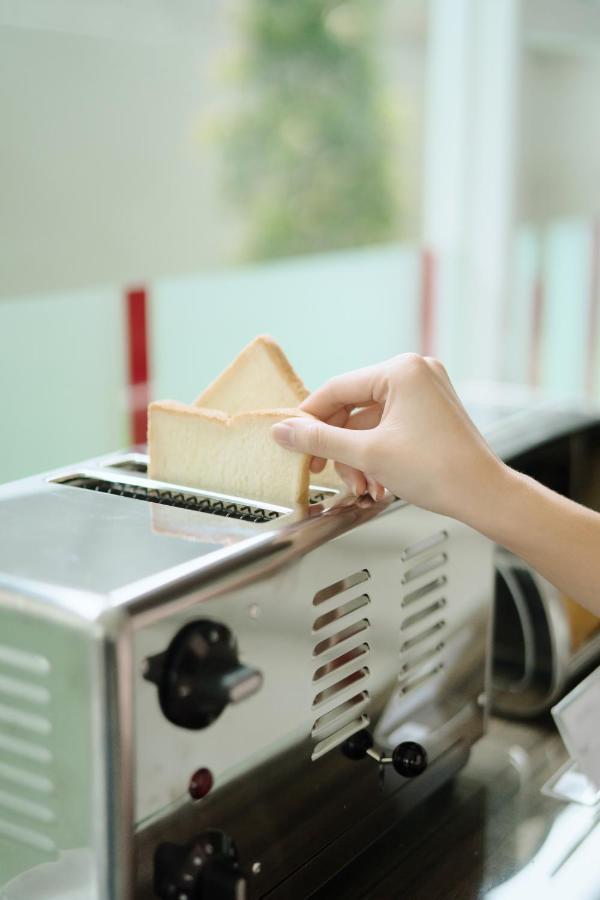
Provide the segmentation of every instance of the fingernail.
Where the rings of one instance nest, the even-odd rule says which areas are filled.
[[[274,440],[281,446],[285,448],[293,448],[295,443],[295,429],[283,421],[272,426],[271,430]]]

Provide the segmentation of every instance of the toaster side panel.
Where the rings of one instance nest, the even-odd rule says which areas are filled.
[[[105,900],[105,873],[102,869],[105,852],[105,796],[102,773],[105,760],[100,726],[102,689],[101,656],[93,634],[68,622],[46,617],[44,607],[23,596],[17,597],[0,591],[0,894],[7,900],[30,900],[34,897],[64,896],[71,890],[86,900]]]

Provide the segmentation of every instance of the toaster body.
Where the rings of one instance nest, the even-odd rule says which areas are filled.
[[[458,772],[484,728],[494,566],[494,546],[463,525],[387,497],[378,503],[341,496],[330,489],[312,488],[310,508],[290,510],[149,481],[143,454],[129,451],[4,486],[0,492],[0,896],[8,900],[75,897],[88,899],[307,897],[413,805]]]

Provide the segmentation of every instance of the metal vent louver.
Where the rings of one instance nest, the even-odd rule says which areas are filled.
[[[445,645],[443,635],[446,627],[445,610],[448,601],[444,591],[448,576],[442,571],[447,564],[448,555],[442,548],[448,538],[447,531],[440,531],[405,548],[400,559],[406,564],[401,582],[406,588],[402,596],[400,606],[404,613],[400,626],[400,642],[401,664],[399,679],[399,691],[403,696],[441,672],[445,666],[442,655]]]
[[[310,733],[315,741],[311,759],[316,760],[369,723],[368,708],[370,697],[368,686],[370,671],[367,663],[370,650],[368,639],[370,623],[366,615],[370,597],[361,586],[371,578],[368,570],[363,569],[318,591],[313,599],[316,615],[313,623],[314,649],[313,699],[312,709],[316,716]]]
[[[52,729],[50,710],[51,700],[50,661],[44,656],[2,643],[0,647],[0,837],[34,850],[47,853],[50,858],[54,857],[56,850],[53,834],[55,823],[53,754],[49,742]]]

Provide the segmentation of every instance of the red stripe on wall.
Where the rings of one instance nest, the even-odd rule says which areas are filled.
[[[420,310],[420,336],[421,354],[430,356],[434,354],[435,336],[435,260],[432,251],[424,247],[421,254],[421,287]]]
[[[590,289],[588,316],[588,336],[586,378],[586,389],[591,394],[595,391],[596,371],[598,359],[598,336],[600,297],[600,219],[594,223],[593,232]]]
[[[529,381],[533,385],[539,385],[541,381],[541,351],[543,320],[544,296],[542,277],[538,274],[533,283],[532,316]]]
[[[126,290],[129,390],[129,408],[131,441],[136,444],[145,442],[147,429],[147,407],[149,400],[149,388],[147,292],[142,286]]]

